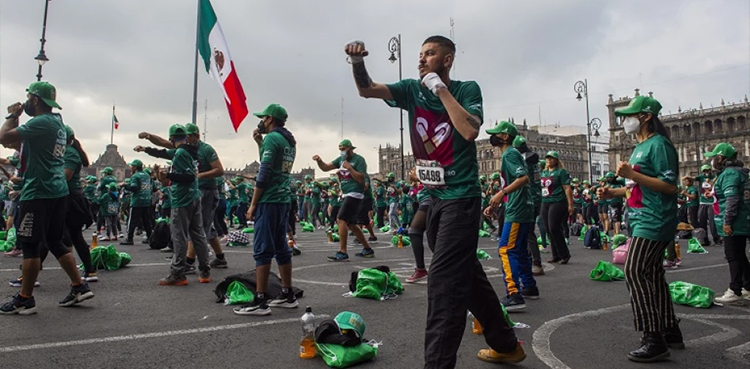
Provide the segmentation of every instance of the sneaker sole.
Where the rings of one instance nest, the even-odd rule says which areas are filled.
[[[70,307],[80,303],[89,299],[93,298],[94,296],[93,292],[90,291],[83,294],[76,295],[74,299],[70,301],[63,304],[59,304],[59,306],[64,307]]]
[[[348,257],[347,259],[340,259],[328,258],[328,261],[333,262],[347,262],[349,261]]]
[[[538,295],[528,296],[530,295],[521,295],[525,298],[523,299],[538,300],[540,296]]]
[[[32,307],[34,308],[29,308],[25,309],[15,310],[11,312],[0,312],[0,315],[32,315],[37,313],[36,311],[36,307]]]
[[[266,316],[271,315],[271,309],[255,309],[257,310],[248,311],[246,312],[237,310],[233,310],[234,313],[238,315],[262,316]]]
[[[743,306],[745,305],[745,301],[744,299],[729,301],[720,301],[716,299],[713,302],[727,305],[738,306]]]
[[[188,281],[186,280],[182,281],[176,282],[161,282],[161,280],[158,284],[162,286],[184,286],[188,285]]]
[[[87,282],[97,282],[99,281],[98,277],[94,277],[96,278],[85,278],[84,280]]]
[[[209,283],[211,282],[211,278],[210,277],[208,278],[199,278],[199,283]]]
[[[415,283],[426,280],[428,277],[429,276],[425,276],[420,278],[414,279],[407,278],[405,281],[407,283]]]
[[[524,304],[520,304],[522,305],[515,305],[505,306],[506,311],[511,312],[521,311],[526,309],[526,305]]]
[[[275,307],[289,309],[293,309],[298,307],[299,303],[296,301],[292,303],[289,303],[285,301],[280,303],[269,302],[269,307]]]
[[[495,363],[514,364],[522,362],[526,357],[525,353],[521,356],[510,357],[500,358],[493,358],[482,356],[479,353],[477,356],[480,360],[491,363]]]

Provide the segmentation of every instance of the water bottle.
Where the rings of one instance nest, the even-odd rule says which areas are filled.
[[[304,314],[301,319],[303,335],[301,341],[299,351],[300,358],[309,359],[316,357],[316,352],[314,336],[315,326],[315,319],[311,307],[307,306]]]
[[[93,235],[92,239],[92,243],[91,247],[92,249],[98,246],[98,236],[97,232],[94,232]]]
[[[483,332],[482,328],[479,322],[473,315],[471,312],[468,312],[468,319],[470,323],[472,326],[472,332],[475,334],[481,335]]]
[[[398,237],[398,242],[397,244],[398,248],[403,248],[403,239],[401,234],[400,234],[396,237]]]
[[[333,232],[330,230],[328,230],[327,233],[327,239],[329,243],[333,243],[334,242],[333,237]]]

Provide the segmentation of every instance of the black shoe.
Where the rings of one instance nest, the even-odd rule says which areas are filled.
[[[127,239],[122,242],[120,242],[120,245],[134,245],[134,243],[132,239]]]
[[[667,358],[671,355],[664,337],[661,332],[655,333],[645,333],[641,341],[642,345],[639,349],[632,351],[628,354],[628,359],[632,361],[646,363],[659,361]]]
[[[266,298],[261,299],[256,296],[255,300],[249,305],[247,305],[233,309],[234,313],[240,315],[266,316],[271,314],[271,310],[269,306]]]
[[[524,287],[522,290],[522,296],[525,298],[533,300],[539,299],[539,292],[538,287],[534,286],[535,287]]]
[[[506,297],[502,302],[502,304],[508,312],[513,312],[525,310],[526,307],[524,297],[519,293],[515,293]]]
[[[370,236],[368,239],[368,243],[377,243],[378,241],[377,237],[375,236]]]
[[[25,299],[20,296],[20,293],[17,293],[11,300],[5,303],[0,306],[0,314],[7,315],[17,314],[20,315],[29,315],[37,313],[36,312],[34,296]]]
[[[80,285],[71,287],[71,290],[67,296],[63,300],[59,301],[58,306],[69,307],[94,297],[93,293],[86,282],[84,282]]]
[[[224,269],[228,268],[228,264],[226,260],[222,259],[214,258],[209,264],[210,268]]]
[[[285,294],[283,293],[273,300],[272,300],[267,304],[271,307],[277,307],[290,309],[298,307],[298,303],[296,297],[291,289]]]
[[[568,264],[569,260],[570,260],[570,256],[567,257],[562,259],[559,263],[562,264]]]
[[[355,254],[355,256],[359,257],[370,258],[374,258],[375,256],[374,250],[371,248],[362,248],[364,249],[360,252]]]
[[[678,324],[679,322],[675,326],[670,328],[666,328],[663,333],[664,338],[668,347],[676,349],[684,349],[685,347],[682,334]]]

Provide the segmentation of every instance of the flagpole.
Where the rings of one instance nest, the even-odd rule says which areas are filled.
[[[111,140],[110,144],[113,144],[114,124],[115,114],[115,105],[113,101],[113,111],[111,121]]]
[[[192,123],[195,124],[197,119],[197,100],[198,78],[199,53],[198,46],[200,34],[200,18],[201,0],[197,0],[197,16],[196,27],[195,50],[194,65],[193,88],[192,113]]]

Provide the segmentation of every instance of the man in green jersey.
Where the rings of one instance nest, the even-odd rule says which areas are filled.
[[[330,163],[326,163],[317,155],[313,156],[320,169],[326,172],[336,170],[339,178],[343,199],[341,207],[338,213],[337,223],[339,228],[339,251],[332,256],[328,257],[329,261],[349,261],[347,250],[347,240],[350,229],[364,249],[355,256],[370,258],[374,257],[374,253],[364,236],[363,232],[358,226],[358,216],[361,205],[364,200],[367,169],[367,165],[363,157],[353,152],[355,148],[349,139],[344,139],[339,144],[339,156]]]
[[[717,231],[717,227],[714,221],[714,206],[715,198],[714,185],[716,177],[712,172],[711,165],[706,164],[701,167],[701,174],[696,177],[696,187],[699,193],[698,221],[699,227],[705,230],[706,238],[700,241],[705,245],[710,245],[708,237],[710,231],[716,245],[720,245],[722,241],[720,236]]]
[[[0,314],[13,314],[30,315],[36,312],[33,290],[41,266],[40,249],[44,245],[54,255],[71,281],[71,292],[59,302],[59,306],[71,306],[94,297],[87,283],[81,279],[77,269],[75,259],[62,241],[65,224],[66,204],[66,197],[69,193],[64,170],[64,158],[67,142],[66,131],[60,115],[52,112],[52,108],[61,108],[56,101],[56,88],[48,82],[33,82],[27,90],[27,100],[23,105],[19,102],[8,107],[8,114],[0,130],[0,144],[7,146],[21,143],[21,156],[23,160],[23,186],[20,196],[19,226],[17,230],[17,236],[23,251],[21,290],[11,300],[0,306]],[[19,117],[25,113],[32,118],[23,125],[19,126]]]
[[[386,190],[383,184],[380,180],[375,179],[373,182],[373,189],[375,197],[376,216],[378,229],[383,228],[385,224],[384,218],[386,213],[386,209],[388,208],[388,204],[386,200]]]
[[[434,252],[428,277],[428,313],[425,337],[425,368],[455,368],[458,350],[465,326],[467,309],[473,313],[484,329],[484,336],[491,349],[479,351],[478,358],[492,362],[517,363],[526,357],[513,331],[503,319],[502,307],[476,256],[481,208],[481,189],[479,185],[476,140],[483,118],[481,90],[475,81],[452,81],[449,74],[456,54],[455,44],[443,36],[432,36],[425,40],[420,51],[418,68],[420,79],[406,79],[389,85],[372,82],[362,59],[369,54],[362,41],[355,41],[345,45],[345,52],[349,56],[356,85],[360,97],[384,99],[389,106],[407,110],[409,114],[408,126],[417,167],[416,172],[419,180],[427,189],[433,198],[428,212],[426,232],[429,246]]]
[[[285,127],[288,113],[280,104],[270,104],[262,112],[253,114],[261,119],[252,137],[258,144],[261,164],[256,181],[256,186],[250,207],[246,214],[248,219],[254,222],[254,258],[256,262],[256,294],[252,304],[234,309],[235,314],[262,316],[271,314],[270,307],[295,308],[299,305],[292,289],[292,253],[287,244],[286,237],[290,207],[290,199],[293,194],[290,188],[292,169],[296,155],[296,141],[291,133]],[[271,262],[275,258],[278,265],[282,289],[281,294],[270,301],[266,295],[271,266]]]
[[[151,221],[152,217],[148,214],[151,210],[152,190],[152,184],[150,176],[144,172],[142,160],[136,159],[129,163],[132,173],[129,182],[123,187],[131,192],[130,207],[130,211],[128,216],[127,237],[120,245],[134,245],[133,239],[136,227],[139,225],[146,231],[147,239],[151,237],[152,226]],[[146,239],[143,243],[149,243]]]

